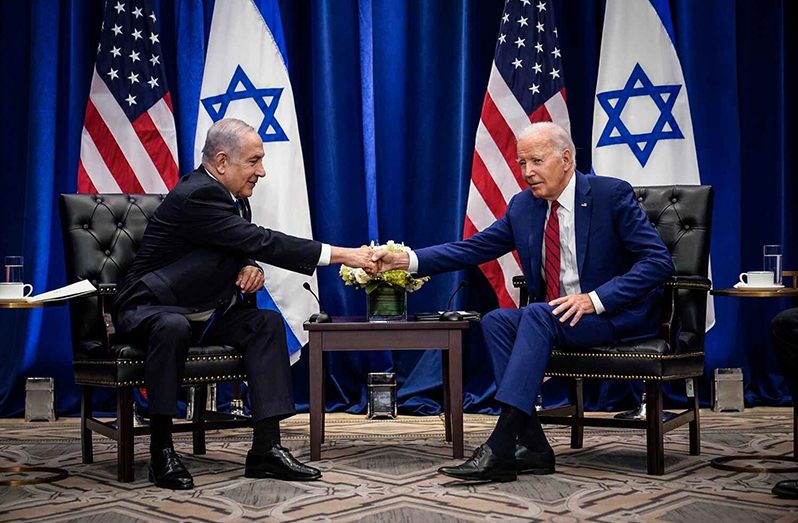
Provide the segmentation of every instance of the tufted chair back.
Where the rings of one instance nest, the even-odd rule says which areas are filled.
[[[95,286],[120,283],[135,255],[148,223],[165,196],[154,194],[63,194],[60,199],[60,211],[66,258],[67,280],[73,282],[85,279],[91,281]],[[75,358],[80,359],[98,355],[91,352],[99,346],[92,340],[102,340],[105,336],[105,326],[101,320],[98,299],[96,295],[72,300],[70,304],[70,317]]]
[[[670,252],[676,269],[676,276],[693,276],[708,277],[710,236],[712,221],[713,195],[712,186],[678,186],[639,186],[634,189],[638,202],[654,226]],[[676,302],[681,323],[681,343],[671,349],[676,352],[683,351],[703,350],[706,315],[706,295],[681,288]]]

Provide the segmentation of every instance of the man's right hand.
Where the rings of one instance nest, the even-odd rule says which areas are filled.
[[[343,264],[349,267],[356,268],[363,268],[367,273],[372,274],[376,273],[377,269],[377,264],[371,259],[372,251],[369,247],[364,246],[359,248],[348,248],[331,246],[331,257],[330,262],[333,264]]]
[[[377,263],[377,272],[382,273],[391,270],[398,269],[407,270],[409,267],[409,254],[406,252],[392,252],[386,249],[377,249],[372,252],[371,260]]]

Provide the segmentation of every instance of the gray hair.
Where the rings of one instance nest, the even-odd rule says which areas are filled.
[[[249,132],[255,131],[253,127],[241,120],[233,118],[225,118],[216,122],[209,128],[202,151],[202,162],[210,162],[220,152],[225,152],[232,160],[237,161],[239,155],[242,137]]]
[[[573,141],[568,132],[561,126],[553,122],[546,121],[544,122],[537,122],[533,123],[522,132],[518,139],[518,141],[541,132],[546,134],[554,147],[560,152],[566,149],[570,151],[572,159],[575,161],[575,146]]]

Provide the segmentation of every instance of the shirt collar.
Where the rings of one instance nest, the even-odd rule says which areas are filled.
[[[221,184],[221,182],[214,176],[210,173],[204,165],[201,166],[204,172],[210,177],[216,181]],[[235,203],[237,199],[234,194],[230,192],[231,197]]]
[[[573,212],[575,197],[576,176],[574,171],[571,176],[570,180],[557,199],[558,202],[563,209],[569,212]],[[550,202],[549,206],[551,206]]]

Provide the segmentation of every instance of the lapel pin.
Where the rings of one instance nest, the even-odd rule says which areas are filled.
[[[586,207],[589,205],[586,202],[585,203],[581,203],[581,207]]]

